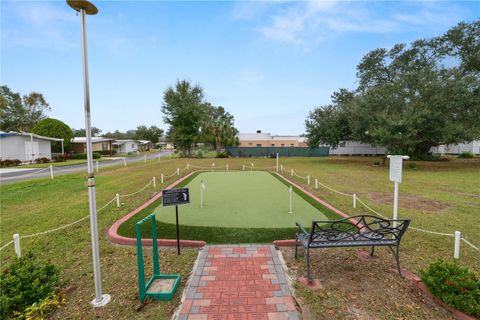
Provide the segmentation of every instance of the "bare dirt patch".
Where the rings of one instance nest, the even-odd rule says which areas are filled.
[[[408,209],[412,209],[420,211],[435,212],[442,212],[447,210],[451,206],[446,203],[425,198],[417,195],[406,193],[402,193],[399,197],[399,207]],[[365,196],[373,202],[388,205],[393,204],[393,193],[373,192],[360,194]]]
[[[337,248],[339,249],[317,250],[311,250],[311,268],[313,278],[319,279],[322,287],[318,289],[311,289],[295,281],[296,296],[301,306],[304,319],[439,319],[454,319],[447,311],[433,303],[408,281],[391,270],[395,265],[395,260],[387,248],[376,249],[376,256],[365,260],[358,258],[357,253],[358,249]],[[295,279],[306,274],[305,263],[303,252],[296,261],[293,257],[293,250],[289,248],[280,248],[288,267],[290,276]]]

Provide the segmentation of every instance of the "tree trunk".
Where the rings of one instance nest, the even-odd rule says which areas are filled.
[[[415,146],[414,154],[412,155],[414,159],[423,160],[425,160],[429,158],[429,152],[431,148],[434,144],[432,142],[428,141],[425,141],[420,143]]]

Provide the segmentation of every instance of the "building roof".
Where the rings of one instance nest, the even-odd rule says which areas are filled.
[[[238,137],[240,141],[259,141],[270,140],[295,141],[302,142],[306,139],[304,137],[288,135],[272,135],[269,133],[240,133],[239,132]]]
[[[139,140],[137,141],[141,144],[148,144],[153,143],[149,140]]]
[[[139,140],[131,139],[115,139],[113,142],[114,145],[121,145],[125,143],[132,142],[133,142],[139,143]]]
[[[43,136],[32,133],[24,132],[6,132],[0,131],[0,137],[3,138],[13,136],[22,136],[44,140],[55,141],[63,141],[63,139],[61,138],[56,138]]]
[[[96,137],[92,137],[92,143],[96,143],[113,141],[116,140],[112,138]],[[86,143],[86,137],[74,137],[71,141],[72,144],[82,144]]]

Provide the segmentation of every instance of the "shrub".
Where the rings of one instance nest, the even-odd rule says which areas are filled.
[[[228,158],[230,155],[228,151],[225,151],[220,153],[215,157],[220,158]]]
[[[25,256],[18,258],[4,269],[0,278],[0,312],[1,318],[11,318],[15,311],[22,313],[32,304],[40,302],[54,292],[55,287],[59,281],[58,270],[55,266],[49,263],[38,261],[30,251]]]
[[[3,167],[17,166],[21,164],[22,163],[19,159],[15,159],[9,160],[11,159],[0,160],[0,166]]]
[[[199,149],[195,151],[194,156],[196,158],[200,158],[198,159],[204,158],[204,154],[202,150],[200,149]]]
[[[416,167],[416,163],[414,162],[409,162],[408,164],[408,168],[413,169],[417,168]]]
[[[35,159],[35,163],[39,164],[44,163],[49,163],[50,161],[51,160],[45,157],[42,157],[40,158]]]
[[[53,156],[52,160],[55,162],[63,162],[67,161],[67,157],[66,156],[62,154],[58,154],[58,155]]]
[[[101,155],[110,155],[111,151],[109,150],[102,150],[98,151],[95,151],[95,153],[99,153]]]
[[[458,156],[458,158],[467,159],[474,158],[474,156],[472,152],[461,152]]]
[[[19,319],[33,320],[34,319],[44,319],[48,317],[56,311],[56,309],[66,302],[66,300],[63,294],[58,294],[53,292],[40,302],[37,302],[26,308],[23,313],[19,312],[15,312],[15,317]]]
[[[459,310],[476,317],[480,317],[480,280],[467,268],[461,266],[454,262],[450,262],[438,259],[425,270],[420,271],[421,278],[432,294],[436,296],[446,303]]]
[[[87,159],[87,154],[85,153],[80,153],[78,154],[73,154],[71,155],[71,159]],[[93,159],[98,159],[102,156],[99,153],[95,152],[93,152]]]

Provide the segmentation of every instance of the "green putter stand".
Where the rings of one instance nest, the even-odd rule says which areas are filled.
[[[177,274],[161,274],[160,270],[158,254],[158,248],[156,228],[156,220],[154,212],[136,223],[137,254],[138,268],[139,300],[143,303],[148,296],[155,300],[171,300],[173,297],[180,283],[181,276]],[[144,262],[142,249],[141,234],[140,226],[147,221],[151,220],[152,230],[153,270],[153,275],[145,285],[145,279]]]

